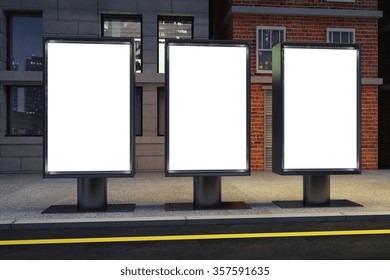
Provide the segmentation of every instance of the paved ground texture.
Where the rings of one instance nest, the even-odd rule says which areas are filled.
[[[255,172],[250,176],[228,177],[222,177],[222,201],[245,201],[252,209],[238,210],[207,210],[185,211],[164,211],[164,203],[188,203],[193,201],[193,179],[189,177],[172,177],[168,178],[162,173],[139,173],[133,178],[108,178],[108,204],[135,204],[135,212],[122,212],[54,214],[41,214],[44,210],[53,205],[77,205],[77,192],[76,179],[43,179],[41,174],[27,174],[23,175],[5,174],[0,174],[0,229],[82,227],[86,224],[90,226],[102,226],[161,225],[168,224],[173,225],[233,223],[256,223],[260,222],[309,221],[370,220],[390,220],[390,170],[377,170],[373,171],[365,171],[360,175],[337,175],[331,176],[331,200],[346,199],[362,205],[364,207],[332,207],[287,209],[278,207],[271,201],[303,200],[303,181],[302,176],[281,176],[268,172]]]

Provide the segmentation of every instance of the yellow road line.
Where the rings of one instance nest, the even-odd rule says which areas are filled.
[[[168,241],[204,240],[223,239],[238,239],[261,238],[272,238],[295,237],[309,237],[332,236],[364,235],[379,235],[390,234],[390,229],[380,229],[378,230],[351,230],[329,231],[315,231],[293,232],[279,232],[257,233],[245,233],[223,234],[211,234],[189,235],[176,235],[154,236],[140,236],[118,237],[103,237],[81,238],[71,238],[49,239],[38,239],[16,240],[0,240],[0,246],[15,245],[33,245],[56,244],[96,243],[130,242]]]

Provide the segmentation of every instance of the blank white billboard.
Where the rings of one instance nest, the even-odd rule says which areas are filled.
[[[339,169],[354,170],[359,168],[358,139],[358,90],[358,50],[350,48],[340,49],[329,48],[287,47],[283,49],[284,63],[283,75],[284,79],[284,114],[283,118],[284,124],[284,157],[283,168],[294,170],[335,170]]]
[[[249,96],[248,85],[248,45],[209,44],[171,43],[167,42],[167,49],[168,108],[167,145],[167,173],[186,173],[198,174],[204,172],[228,172],[239,173],[249,172],[249,133],[248,100]]]
[[[66,174],[101,173],[107,175],[117,173],[132,174],[131,138],[133,134],[131,127],[131,117],[132,109],[131,98],[133,81],[132,76],[132,46],[130,42],[122,43],[49,41],[46,44],[46,82],[47,90],[46,94],[47,102],[46,154],[45,171],[47,175]]]

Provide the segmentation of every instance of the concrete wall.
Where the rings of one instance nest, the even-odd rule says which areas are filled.
[[[190,16],[194,17],[194,39],[209,39],[209,0],[82,0],[0,0],[0,139],[0,173],[21,173],[42,172],[42,137],[23,137],[7,136],[7,86],[18,85],[22,86],[35,85],[42,85],[42,72],[13,72],[7,71],[6,61],[7,55],[7,23],[6,19],[7,11],[40,11],[43,15],[43,31],[45,36],[66,36],[101,37],[101,14],[133,14],[142,15],[142,33],[143,73],[136,74],[136,86],[143,87],[143,135],[136,138],[136,170],[164,170],[164,137],[157,135],[157,87],[164,87],[164,74],[157,73],[158,61],[158,23],[157,19],[159,15]]]

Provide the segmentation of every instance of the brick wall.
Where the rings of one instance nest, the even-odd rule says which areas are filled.
[[[325,8],[348,9],[362,9],[377,10],[378,6],[378,0],[357,0],[352,3],[330,2],[326,0],[233,0],[233,5],[242,6],[261,6],[284,7],[292,7],[296,8],[298,7],[321,8]]]
[[[252,84],[251,87],[251,166],[252,170],[264,170],[264,92],[259,84]]]
[[[233,27],[232,39],[248,40],[251,45],[251,76],[263,75],[265,74],[256,74],[256,49],[256,26],[282,26],[286,27],[286,41],[321,42],[326,42],[326,28],[355,28],[356,42],[362,45],[362,78],[377,78],[378,56],[377,58],[378,44],[377,20],[373,19],[365,19],[317,17],[283,16],[251,15],[246,15],[234,14],[232,18],[232,29]],[[365,169],[376,169],[378,165],[378,93],[377,86],[367,86],[365,84],[362,88],[362,167]],[[264,100],[261,84],[252,84],[252,170],[263,170],[264,166]],[[268,1],[274,3],[278,2],[282,3],[287,1]],[[267,1],[253,1],[251,2],[262,3]],[[268,77],[272,74],[266,74]]]

